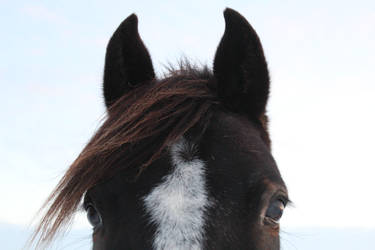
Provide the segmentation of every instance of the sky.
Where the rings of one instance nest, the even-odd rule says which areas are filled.
[[[294,205],[287,209],[282,220],[282,226],[295,232],[300,228],[320,228],[324,230],[364,230],[374,237],[375,217],[371,215],[375,209],[374,189],[375,164],[373,160],[375,116],[375,81],[373,75],[375,60],[375,1],[354,1],[275,1],[156,1],[150,2],[139,0],[135,2],[119,1],[1,1],[0,27],[3,35],[0,40],[0,109],[1,113],[0,146],[1,171],[0,178],[0,223],[22,228],[28,226],[48,195],[98,127],[105,112],[101,90],[105,48],[110,36],[124,18],[134,12],[138,15],[140,33],[152,57],[157,73],[162,74],[164,65],[175,62],[182,56],[211,66],[215,51],[224,30],[223,10],[226,6],[235,9],[248,19],[260,36],[269,66],[272,84],[268,109],[274,156],[287,186]],[[77,230],[90,230],[84,216],[80,213],[73,228]],[[292,237],[289,241],[299,241]]]

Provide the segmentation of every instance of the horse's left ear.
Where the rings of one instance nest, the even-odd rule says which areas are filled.
[[[132,14],[121,23],[111,38],[108,44],[106,53],[104,75],[104,82],[103,87],[105,102],[108,109],[115,101],[141,83],[152,80],[155,76],[151,59],[149,54],[138,33],[138,20],[136,15]]]
[[[225,31],[217,50],[214,61],[214,74],[217,81],[217,88],[219,97],[225,106],[234,112],[245,113],[253,118],[258,119],[264,114],[268,98],[269,90],[269,77],[267,65],[259,38],[254,30],[244,17],[237,12],[231,9],[226,9],[224,12],[226,26]]]

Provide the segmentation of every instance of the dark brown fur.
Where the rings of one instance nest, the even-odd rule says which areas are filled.
[[[202,79],[202,76],[208,77],[211,75],[207,69],[201,72],[186,63],[182,63],[180,69],[175,71],[168,77],[161,81],[154,80],[147,84],[133,90],[133,92],[120,98],[117,102],[110,107],[106,120],[70,167],[44,205],[49,207],[38,228],[35,235],[40,234],[40,243],[48,243],[63,225],[70,222],[73,214],[78,209],[82,197],[84,193],[98,183],[113,176],[119,169],[113,169],[114,163],[120,160],[128,163],[123,168],[139,167],[138,175],[142,171],[163,153],[166,147],[201,121],[217,103],[215,95],[208,85],[210,78]]]
[[[104,83],[104,95],[108,111],[106,120],[67,171],[44,205],[47,210],[32,239],[39,238],[38,245],[49,243],[60,230],[72,220],[74,212],[79,208],[82,197],[88,190],[100,183],[111,178],[119,171],[127,169],[134,174],[128,178],[136,177],[165,152],[166,148],[183,135],[188,136],[203,133],[215,109],[220,109],[227,113],[237,113],[243,115],[253,122],[260,132],[263,140],[269,148],[270,142],[267,131],[267,119],[265,112],[269,89],[269,80],[267,68],[260,42],[255,32],[242,16],[231,10],[226,10],[224,14],[227,24],[226,31],[220,44],[215,59],[213,73],[205,67],[201,70],[184,61],[177,70],[171,69],[167,77],[161,80],[155,79],[150,57],[140,38],[136,27],[137,19],[135,15],[128,17],[120,26],[112,37],[107,49]]]

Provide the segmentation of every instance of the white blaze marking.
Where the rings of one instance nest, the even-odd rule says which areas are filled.
[[[188,142],[183,137],[170,148],[173,167],[172,173],[164,177],[162,182],[152,190],[150,194],[144,197],[145,207],[151,218],[152,222],[156,224],[157,228],[153,244],[155,250],[198,250],[202,248],[202,244],[204,220],[204,212],[209,205],[205,183],[205,174],[204,163],[199,159],[186,160],[181,157],[181,152],[186,152],[189,148]]]

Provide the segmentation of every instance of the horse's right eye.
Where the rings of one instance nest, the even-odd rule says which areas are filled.
[[[282,215],[285,208],[285,203],[281,200],[276,200],[272,202],[271,203],[266,212],[266,217],[274,223],[278,223]]]
[[[101,216],[97,210],[94,206],[90,204],[86,208],[87,218],[89,222],[93,227],[94,229],[101,225],[102,224],[102,220]]]

